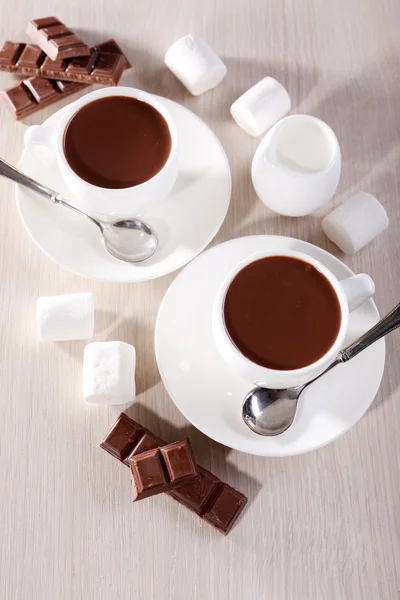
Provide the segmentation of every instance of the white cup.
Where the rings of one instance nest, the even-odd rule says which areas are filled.
[[[263,138],[255,153],[251,169],[253,185],[258,196],[264,204],[277,213],[288,216],[302,216],[312,213],[330,200],[335,193],[339,182],[341,170],[341,155],[338,141],[332,129],[324,122],[313,116],[299,114],[286,117],[274,125]]]
[[[47,126],[31,126],[26,130],[24,140],[25,145],[38,159],[43,161],[43,153],[35,152],[38,146],[47,146],[55,156],[59,169],[68,189],[75,195],[74,203],[89,214],[98,216],[104,219],[123,219],[137,216],[142,209],[165,198],[171,190],[175,182],[178,171],[178,147],[176,126],[168,110],[152,95],[140,90],[128,87],[110,87],[91,92],[70,105],[65,113],[58,126],[54,129]],[[70,121],[77,112],[84,106],[95,100],[112,96],[126,96],[141,100],[152,106],[163,116],[167,123],[171,137],[171,150],[166,163],[158,173],[143,183],[128,188],[116,189],[102,188],[87,182],[77,175],[68,164],[64,152],[64,134]]]
[[[369,275],[363,274],[356,275],[339,282],[329,270],[316,260],[300,252],[288,250],[272,251],[254,253],[241,262],[230,272],[221,285],[214,304],[212,319],[213,335],[220,354],[235,373],[244,379],[257,385],[277,389],[301,385],[311,380],[319,375],[334,361],[344,342],[349,323],[349,313],[357,308],[373,295],[375,289],[373,281]],[[292,370],[277,370],[260,366],[244,356],[232,341],[226,328],[224,317],[224,308],[225,298],[229,287],[234,278],[244,267],[257,260],[272,256],[282,256],[296,258],[306,262],[318,269],[328,280],[335,290],[341,309],[341,325],[336,339],[326,354],[317,361],[303,368]]]

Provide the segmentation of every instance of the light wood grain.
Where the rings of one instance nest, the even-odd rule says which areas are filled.
[[[0,387],[0,600],[204,600],[394,600],[400,597],[400,336],[394,333],[387,341],[387,363],[383,383],[373,406],[353,430],[333,444],[309,455],[286,459],[263,459],[240,454],[212,442],[188,424],[167,396],[156,369],[153,346],[154,321],[161,300],[175,274],[141,285],[109,285],[78,278],[49,261],[29,239],[19,222],[12,185],[1,180],[0,261],[1,302]],[[252,233],[273,233],[294,236],[317,244],[340,256],[336,248],[322,235],[320,222],[327,209],[309,218],[290,219],[273,215],[257,200],[250,181],[249,164],[258,142],[239,129],[229,117],[229,105],[241,92],[267,74],[275,76],[289,88],[295,111],[309,112],[326,120],[335,129],[343,150],[343,174],[338,195],[329,209],[360,188],[378,196],[390,215],[390,231],[354,257],[343,259],[355,272],[368,271],[377,283],[376,302],[383,313],[400,300],[399,203],[400,121],[399,33],[400,21],[398,0],[201,0],[180,0],[54,2],[20,0],[14,5],[1,0],[0,39],[23,40],[27,19],[54,14],[94,43],[114,35],[135,66],[123,82],[178,100],[203,118],[215,130],[227,152],[233,174],[233,197],[228,217],[213,243]],[[158,497],[130,506],[126,471],[97,447],[119,410],[86,406],[81,399],[81,358],[84,343],[38,344],[35,329],[35,300],[40,295],[92,290],[99,310],[96,329],[96,340],[119,339],[134,343],[138,352],[138,403],[128,412],[168,439],[189,435],[200,462],[249,495],[250,505],[237,526],[226,539],[167,497]],[[173,40],[191,31],[203,35],[228,64],[228,78],[214,91],[199,98],[190,97],[163,65],[163,54]],[[18,124],[0,107],[0,155],[13,164],[19,160],[24,129],[29,124],[42,122],[54,109],[48,109]],[[1,73],[2,88],[12,79]]]

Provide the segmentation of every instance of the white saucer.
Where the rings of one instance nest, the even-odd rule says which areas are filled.
[[[239,379],[228,367],[217,351],[212,335],[211,322],[212,307],[217,291],[224,277],[237,263],[253,253],[261,250],[290,248],[310,255],[329,268],[341,280],[353,274],[347,266],[324,250],[302,241],[278,236],[252,236],[228,241],[205,252],[183,270],[173,282],[165,295],[158,314],[155,336],[155,347],[158,366],[164,385],[177,407],[190,422],[205,434],[224,445],[247,453],[266,456],[287,456],[303,453],[328,444],[350,429],[362,416],[371,404],[379,387],[383,374],[385,358],[385,340],[379,341],[348,363],[337,367],[306,389],[299,404],[298,414],[292,427],[280,436],[262,437],[250,431],[241,419],[241,407],[245,395],[253,387],[251,383]],[[350,326],[346,344],[351,342],[377,322],[379,314],[374,303],[371,299],[350,316]]]
[[[187,109],[169,99],[159,98],[167,106],[176,122],[180,146],[180,171],[175,187],[166,200],[149,210],[141,212],[141,217],[156,228],[160,242],[159,249],[153,257],[141,264],[134,265],[121,262],[109,255],[103,246],[97,230],[86,220],[63,208],[53,205],[21,187],[16,186],[16,197],[21,218],[30,236],[44,253],[62,266],[77,274],[94,279],[116,282],[132,282],[149,280],[169,273],[183,266],[201,252],[215,236],[223,222],[229,206],[231,191],[231,178],[229,165],[224,150],[215,135],[203,121]],[[60,192],[73,202],[74,198],[64,184],[55,161],[47,155],[47,164],[35,159],[29,151],[23,150],[19,167],[30,176]],[[65,108],[50,117],[44,124],[54,128],[62,118]]]

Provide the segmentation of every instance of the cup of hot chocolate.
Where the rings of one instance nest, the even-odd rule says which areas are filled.
[[[374,294],[374,283],[367,274],[359,274],[339,282],[330,270],[308,255],[290,250],[280,250],[253,254],[238,264],[225,278],[216,297],[212,318],[214,339],[221,355],[236,374],[254,384],[275,389],[301,385],[320,375],[335,359],[344,343],[349,321],[349,314]]]
[[[25,132],[25,145],[40,159],[44,153],[35,152],[40,145],[50,148],[68,188],[73,194],[76,205],[90,214],[104,218],[121,219],[137,216],[142,209],[165,198],[173,187],[178,171],[178,150],[176,126],[169,112],[157,98],[146,92],[128,87],[114,87],[97,90],[84,96],[69,106],[56,130],[46,126],[32,126]]]

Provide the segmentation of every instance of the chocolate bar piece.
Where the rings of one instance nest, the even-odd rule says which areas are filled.
[[[68,58],[86,56],[90,55],[90,48],[83,42],[71,31],[55,17],[45,17],[47,18],[36,19],[29,22],[27,28],[26,33],[41,49],[52,60],[59,58]]]
[[[15,71],[15,66],[26,44],[20,43],[15,43],[10,41],[6,41],[0,51],[0,70],[4,71],[9,72]]]
[[[119,460],[123,462],[131,452],[135,443],[144,434],[144,428],[140,425],[128,417],[125,413],[121,413],[116,422],[101,444],[101,447]]]
[[[189,440],[179,441],[141,453],[133,457],[130,462],[132,491],[132,501],[136,501],[157,494],[168,491],[187,483],[192,482],[199,478],[199,474],[196,462],[192,452]]]
[[[247,502],[247,497],[227,484],[223,483],[202,514],[202,518],[207,522],[217,528],[222,534],[227,534],[233,526],[238,516]]]
[[[71,59],[62,59],[51,60],[37,45],[6,41],[0,51],[0,70],[29,76],[34,75],[50,79],[64,80],[90,84],[95,83],[106,85],[117,85],[124,70],[131,66],[121,49],[115,41],[111,39],[91,49],[89,56]]]
[[[224,534],[228,533],[238,518],[247,503],[247,497],[224,482],[202,467],[198,466],[200,478],[196,481],[180,485],[181,486],[166,493],[195,513],[201,518]],[[121,413],[113,427],[100,445],[105,450],[125,464],[127,464],[142,452],[158,448],[165,445],[164,441],[159,438],[123,413]]]
[[[6,105],[16,120],[23,118],[72,94],[86,87],[87,84],[67,82],[62,82],[55,80],[45,79],[38,77],[32,77],[21,81],[7,89],[0,92],[0,98]]]

